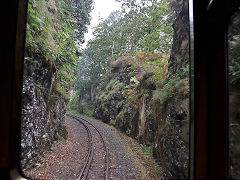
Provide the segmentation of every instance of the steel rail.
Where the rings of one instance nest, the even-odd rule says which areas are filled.
[[[87,126],[86,124],[81,121],[83,121],[87,122],[89,124],[97,131],[100,136],[101,140],[102,140],[103,144],[106,154],[105,162],[106,166],[105,173],[105,180],[108,180],[109,178],[109,152],[103,137],[102,135],[96,126],[95,127],[92,123],[85,119],[79,116],[74,115],[70,114],[66,114],[69,116],[74,118],[83,124],[85,125],[83,126]],[[86,173],[84,175],[84,180],[87,178],[88,174],[88,172],[90,168],[92,162],[93,156],[93,146],[92,144],[92,149],[90,155],[91,156],[87,158],[87,159],[85,163],[84,168],[81,173],[78,180],[80,180],[85,170],[86,169]],[[85,166],[87,165],[88,164],[87,170],[86,167]],[[92,140],[92,134],[91,136],[91,142]],[[88,129],[90,131],[88,127],[85,129]],[[89,160],[90,157],[90,161]]]
[[[103,137],[99,130],[95,127],[97,126],[95,126],[87,120],[81,117],[78,117],[81,119],[85,121],[94,127],[99,134],[102,140],[104,147],[104,148],[106,152],[106,174],[105,179],[108,180],[109,176],[109,156],[107,147]]]
[[[82,176],[84,180],[87,178],[88,173],[93,157],[93,147],[92,134],[89,128],[86,124],[81,121],[78,120],[75,116],[75,115],[70,114],[66,114],[66,115],[75,119],[82,124],[83,124],[83,125],[87,131],[89,139],[89,145],[88,150],[89,148],[88,154],[83,167],[81,170],[80,174],[77,179],[77,180],[81,180]],[[85,171],[86,170],[86,173],[84,173]],[[87,167],[87,171],[86,168],[86,166]],[[83,176],[84,174],[84,178]]]

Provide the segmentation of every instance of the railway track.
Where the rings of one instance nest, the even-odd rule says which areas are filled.
[[[103,179],[108,180],[109,178],[109,156],[108,149],[102,135],[96,126],[95,126],[90,122],[86,119],[72,114],[67,114],[67,117],[68,116],[75,119],[83,125],[87,131],[89,139],[88,151],[86,160],[85,161],[84,165],[80,172],[80,174],[78,178],[78,180],[95,179]]]

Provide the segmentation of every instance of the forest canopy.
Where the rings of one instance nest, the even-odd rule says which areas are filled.
[[[86,47],[83,51],[83,55],[78,66],[78,72],[77,79],[74,83],[74,88],[80,92],[97,85],[104,74],[109,70],[109,66],[106,64],[112,59],[116,59],[125,55],[130,55],[134,56],[142,52],[149,54],[159,53],[164,54],[170,54],[173,37],[173,30],[172,25],[175,18],[174,11],[170,8],[169,1],[165,0],[158,1],[144,0],[139,2],[131,0],[119,1],[122,5],[121,11],[112,12],[106,20],[102,20],[94,29],[93,33],[94,37],[88,43]]]

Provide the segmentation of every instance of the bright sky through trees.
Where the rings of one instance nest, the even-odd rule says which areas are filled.
[[[93,31],[93,27],[97,26],[99,23],[99,16],[102,19],[106,19],[109,15],[112,12],[116,10],[120,10],[122,5],[114,0],[95,0],[94,8],[91,14],[92,20],[91,18],[91,23],[88,29],[88,33],[85,34],[85,44],[84,42],[83,47],[85,47],[87,43],[87,41],[93,37],[92,33]]]

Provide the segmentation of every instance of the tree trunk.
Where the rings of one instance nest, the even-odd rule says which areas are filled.
[[[79,106],[78,104],[79,109],[79,113],[82,114],[83,112],[82,99],[82,91],[79,96]]]
[[[93,103],[94,99],[94,87],[95,86],[91,85],[91,100]]]

